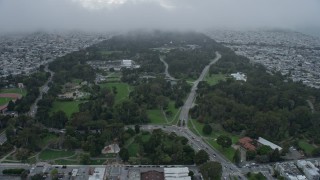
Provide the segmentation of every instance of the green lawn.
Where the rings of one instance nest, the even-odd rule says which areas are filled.
[[[131,143],[133,144],[130,144],[128,148],[130,158],[131,157],[136,157],[139,150],[139,144],[135,143]]]
[[[49,142],[52,142],[57,140],[60,138],[58,136],[54,134],[50,134],[48,133],[46,137],[45,135],[45,137],[41,139],[40,145],[41,147],[45,147]]]
[[[205,78],[204,80],[207,81],[208,84],[210,85],[214,85],[218,83],[220,81],[224,81],[226,79],[224,74],[211,74],[211,75],[208,73]]]
[[[47,149],[43,151],[39,154],[39,158],[42,160],[48,160],[60,158],[72,156],[76,153],[73,151],[65,151],[51,150],[47,150]]]
[[[28,92],[24,89],[15,88],[12,88],[8,89],[2,89],[1,88],[0,93],[13,93],[22,94],[20,95],[25,96],[27,93]]]
[[[221,153],[231,161],[233,160],[234,152],[235,154],[235,149],[234,149],[231,147],[227,148],[223,148],[219,145],[217,143],[215,139],[210,139],[206,140],[208,141],[210,145],[211,145],[217,150]]]
[[[68,118],[70,118],[73,113],[75,112],[79,112],[79,108],[78,105],[86,101],[54,101],[50,113],[51,115],[54,112],[56,112],[60,110],[65,112]]]
[[[188,122],[188,126],[190,129],[191,125],[192,127],[191,122],[192,121],[192,123],[193,123],[195,127],[201,135],[201,136],[213,138],[217,138],[218,136],[223,135],[229,136],[232,140],[233,144],[237,143],[240,137],[237,135],[232,134],[227,132],[220,128],[216,128],[213,126],[216,126],[217,125],[212,125],[213,127],[213,131],[210,135],[205,135],[202,131],[204,124],[197,122],[199,121],[194,120],[189,120],[190,122],[189,124]],[[196,134],[198,134],[197,132]]]
[[[129,93],[131,92],[131,86],[126,83],[122,83],[121,82],[117,83],[106,83],[100,84],[100,87],[104,87],[109,88],[112,90],[114,86],[115,87],[117,92],[115,98],[115,103],[117,103],[121,102],[129,97]]]
[[[250,176],[248,176],[248,180],[266,180],[267,178],[260,172],[258,173],[250,173]]]
[[[55,160],[54,163],[58,165],[76,165],[81,164],[79,162],[75,160],[76,161],[71,160],[67,160],[61,159],[59,160]]]
[[[83,80],[79,79],[72,79],[72,83],[80,84]]]
[[[168,109],[166,109],[172,112],[172,115],[171,116],[167,116],[168,121],[172,124],[177,124],[179,119],[179,117],[180,109],[175,108],[175,101],[170,101],[168,105]]]
[[[300,140],[298,143],[299,147],[305,151],[309,156],[315,148],[315,147],[310,144],[305,140]]]
[[[167,123],[163,114],[161,110],[159,109],[154,109],[152,110],[147,110],[147,115],[149,118],[151,122],[151,124],[165,124]]]
[[[221,135],[225,135],[229,136],[232,140],[233,145],[234,144],[238,142],[239,138],[239,136],[231,134],[218,128],[213,127],[213,132],[209,135],[204,135],[202,131],[204,124],[197,122],[199,121],[194,120],[189,120],[188,127],[191,131],[193,131],[196,135],[200,135],[196,132],[198,131],[199,132],[201,136],[203,136],[207,138],[209,144],[211,145],[217,150],[225,156],[231,161],[235,152],[235,151],[232,147],[228,148],[224,148],[224,149],[219,145],[216,142],[217,137]],[[191,121],[192,121],[197,131],[192,127]]]
[[[12,98],[2,98],[1,96],[0,101],[0,106],[4,105],[8,103],[9,103],[10,100],[12,100]]]
[[[94,159],[96,160],[91,160],[90,165],[101,165],[107,160],[103,159]]]
[[[142,135],[142,137],[141,138],[144,143],[149,141],[149,140],[151,136],[151,134],[146,134],[148,135]]]
[[[174,125],[178,123],[179,117],[179,115],[180,109],[175,108],[175,103],[174,101],[170,101],[168,105],[168,108],[165,110],[163,111],[170,111],[171,113],[171,115],[166,115],[168,122],[166,121],[165,116],[161,110],[159,109],[155,109],[147,110],[147,114],[150,120],[151,120],[151,124],[174,124]]]

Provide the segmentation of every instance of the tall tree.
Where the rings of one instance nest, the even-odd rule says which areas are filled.
[[[208,161],[209,160],[209,156],[207,152],[203,150],[198,151],[195,155],[194,160],[194,162],[198,165],[202,164]]]
[[[227,148],[231,146],[232,145],[232,141],[230,137],[224,135],[220,135],[217,139],[217,143],[224,148]]]
[[[241,150],[237,149],[234,154],[233,159],[233,161],[237,164],[239,164],[241,161],[241,156],[240,151]]]
[[[204,125],[202,130],[205,135],[210,135],[212,132],[212,127],[208,124],[206,124]]]
[[[135,133],[138,134],[140,133],[140,127],[137,123],[137,125],[135,125]]]
[[[123,149],[122,147],[119,153],[119,155],[124,162],[127,162],[129,159],[129,154],[128,149],[127,149],[123,147]]]
[[[207,180],[220,180],[222,175],[222,166],[219,162],[211,161],[210,162],[204,163],[204,164],[200,166],[200,171],[203,176],[204,179]]]

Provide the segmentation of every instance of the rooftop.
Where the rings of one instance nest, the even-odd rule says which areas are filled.
[[[274,150],[277,149],[280,151],[283,149],[279,146],[261,137],[259,137],[258,140],[259,143],[270,147]]]

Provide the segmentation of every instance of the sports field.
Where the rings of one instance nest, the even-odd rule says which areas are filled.
[[[20,96],[25,96],[27,92],[25,89],[13,88],[9,88],[11,89],[0,89],[0,106],[6,105],[11,100],[12,100],[22,97]]]

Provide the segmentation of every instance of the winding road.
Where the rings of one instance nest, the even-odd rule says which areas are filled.
[[[169,67],[167,63],[164,59],[164,57],[160,55],[159,60],[160,58],[160,60],[165,66],[165,73],[166,79],[173,81],[176,81],[177,79],[171,76],[169,72],[168,71],[168,67]]]
[[[52,77],[54,76],[54,72],[48,69],[48,65],[46,65],[44,69],[45,72],[49,72],[50,73],[50,77],[49,78],[43,86],[39,88],[40,93],[36,100],[35,101],[30,108],[30,111],[28,112],[29,116],[33,117],[34,118],[37,112],[38,107],[37,105],[40,99],[41,100],[43,96],[43,94],[44,94],[48,92],[49,88],[48,84],[52,81]]]
[[[197,87],[200,81],[204,81],[203,80],[208,72],[211,65],[215,63],[221,58],[221,54],[218,52],[216,52],[216,58],[213,60],[206,66],[205,67],[197,80],[194,82],[188,97],[183,106],[181,110],[181,112],[179,118],[181,120],[180,122],[180,126],[183,126],[183,122],[184,120],[186,125],[188,122],[189,112],[190,108],[191,108],[196,96],[196,93]]]

